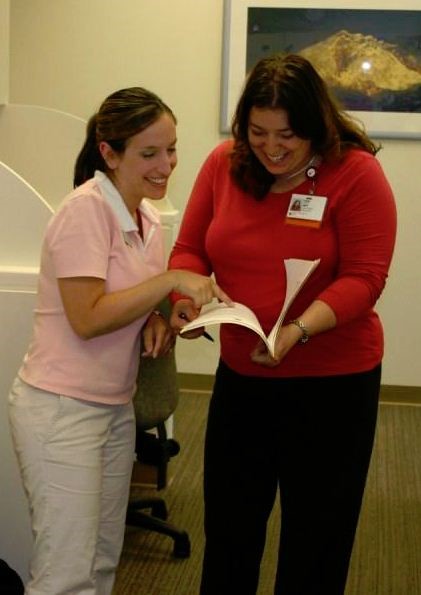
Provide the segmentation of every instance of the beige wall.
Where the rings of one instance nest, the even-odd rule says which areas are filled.
[[[218,140],[219,79],[223,0],[11,0],[10,102],[37,104],[66,111],[86,119],[94,112],[103,98],[115,89],[135,85],[142,85],[156,92],[171,106],[179,120],[178,132],[179,164],[172,179],[171,198],[176,206],[182,207],[198,167],[206,153]]]
[[[7,102],[8,98],[9,72],[9,0],[0,0],[0,104]]]
[[[182,211],[198,167],[208,152],[220,139],[218,128],[222,31],[223,0],[10,0],[10,102],[37,104],[70,112],[83,118],[88,118],[105,95],[118,88],[133,85],[143,85],[157,92],[172,106],[178,117],[179,165],[171,182],[170,199]],[[421,329],[420,278],[421,246],[418,229],[421,218],[420,174],[421,160],[421,141],[384,140],[380,159],[395,191],[399,214],[399,234],[395,260],[389,284],[379,306],[384,321],[387,345],[383,380],[385,384],[421,385],[421,347],[418,337]],[[203,343],[204,357],[198,356],[197,345],[190,350],[191,355],[181,372],[212,373],[216,357],[214,347]],[[378,8],[388,6],[383,0]]]

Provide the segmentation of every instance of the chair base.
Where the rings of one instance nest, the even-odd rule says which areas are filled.
[[[190,539],[187,532],[179,529],[170,523],[166,521],[168,515],[166,505],[164,500],[160,498],[146,498],[144,499],[131,501],[128,506],[126,518],[126,525],[140,527],[151,530],[170,537],[174,540],[173,555],[178,558],[189,558],[191,551]],[[151,514],[144,512],[143,509],[151,509]]]

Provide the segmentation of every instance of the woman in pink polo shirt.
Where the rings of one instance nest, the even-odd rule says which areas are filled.
[[[151,92],[137,87],[118,91],[109,96],[88,123],[86,141],[76,161],[73,190],[50,221],[43,244],[32,340],[9,396],[12,434],[30,507],[34,540],[27,595],[58,595],[66,593],[104,594],[111,593],[122,546],[134,448],[135,426],[131,397],[134,391],[140,355],[140,336],[142,332],[145,346],[144,356],[156,357],[167,352],[174,344],[174,335],[165,320],[152,310],[171,290],[189,295],[198,307],[216,297],[229,302],[227,297],[209,277],[181,270],[165,272],[163,237],[157,210],[143,197],[156,200],[165,196],[168,180],[176,164],[176,119],[170,108]]]

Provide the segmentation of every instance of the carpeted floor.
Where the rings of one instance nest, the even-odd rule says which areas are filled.
[[[421,595],[421,406],[381,404],[376,441],[358,532],[352,559],[346,595]],[[180,454],[171,461],[170,475],[174,476],[169,486],[159,494],[165,497],[172,523],[189,531],[192,549],[189,559],[177,559],[172,556],[173,543],[170,538],[143,529],[127,528],[124,549],[113,595],[197,595],[200,578],[200,565],[203,545],[202,522],[202,478],[201,465],[204,431],[209,398],[207,394],[182,392],[179,406],[175,415],[175,436],[181,445]],[[272,595],[279,526],[279,507],[276,505],[270,521],[258,595]]]

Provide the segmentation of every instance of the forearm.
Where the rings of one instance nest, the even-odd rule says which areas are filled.
[[[288,320],[278,331],[276,340],[275,355],[273,359],[262,342],[260,341],[251,355],[251,359],[256,363],[269,367],[277,366],[288,353],[295,345],[299,344],[300,340],[307,336],[310,340],[313,335],[327,331],[336,326],[336,318],[332,309],[326,304],[319,300],[315,300],[294,322]],[[296,322],[300,321],[302,328]]]
[[[329,330],[335,327],[337,323],[335,313],[329,305],[320,300],[315,300],[296,320],[300,321],[304,326],[306,334],[310,337]],[[299,341],[303,337],[303,332],[298,324],[287,324],[290,328],[288,329],[293,340]]]
[[[198,308],[216,298],[228,303],[232,302],[211,278],[186,271],[172,270],[153,277],[146,281],[126,289],[107,293],[105,289],[105,281],[101,279],[88,277],[82,278],[63,278],[58,280],[63,306],[70,324],[77,335],[84,339],[88,339],[120,329],[145,315],[158,303],[173,290],[190,297],[194,305]]]
[[[105,283],[100,280],[86,278],[60,279],[59,283],[64,307],[69,321],[76,334],[82,338],[88,339],[115,331],[128,325],[149,313],[176,285],[177,271],[161,274],[129,288],[108,293],[105,290]]]

